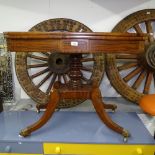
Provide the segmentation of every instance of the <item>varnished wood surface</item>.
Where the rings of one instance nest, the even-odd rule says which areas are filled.
[[[100,52],[109,53],[125,53],[123,52],[132,53],[138,53],[142,52],[144,48],[144,44],[147,38],[145,35],[134,34],[122,33],[106,33],[102,32],[88,33],[82,33],[62,32],[5,32],[4,35],[7,41],[7,46],[9,51],[14,52],[12,51],[21,52],[51,52],[72,53],[96,53]]]
[[[130,136],[127,130],[117,124],[111,120],[111,119],[106,112],[106,109],[110,109],[115,110],[117,107],[115,105],[109,104],[108,105],[103,102],[101,98],[101,93],[98,87],[96,87],[88,85],[83,85],[83,88],[78,90],[79,89],[73,90],[75,89],[68,89],[68,87],[59,83],[55,83],[53,90],[51,93],[50,101],[48,102],[46,106],[46,110],[42,116],[38,121],[22,130],[21,129],[20,135],[25,137],[31,135],[31,133],[41,128],[52,116],[57,105],[60,99],[66,99],[64,98],[73,99],[79,99],[83,98],[92,100],[92,102],[97,113],[102,122],[106,124],[105,125],[114,131],[120,134],[124,137],[127,138]]]
[[[115,52],[117,53],[121,51],[130,53],[135,52],[133,53],[138,53],[144,49],[145,37],[132,34],[108,33],[82,33],[52,32],[36,32],[6,32],[4,34],[7,41],[8,51],[25,52],[55,52],[57,51],[63,53],[72,53],[71,60],[71,67],[69,71],[69,77],[70,79],[67,85],[62,86],[61,82],[55,83],[53,88],[51,91],[51,100],[47,103],[46,110],[43,116],[35,123],[29,126],[21,131],[20,135],[27,136],[31,134],[31,132],[35,131],[44,125],[49,119],[52,115],[60,99],[88,99],[92,100],[95,109],[101,120],[110,128],[116,132],[123,135],[125,138],[129,137],[128,131],[123,128],[112,121],[108,115],[107,115],[105,110],[106,108],[114,110],[117,108],[113,105],[108,106],[102,102],[101,97],[101,93],[98,87],[95,82],[87,85],[82,84],[81,79],[82,75],[81,68],[82,67],[81,62],[81,54],[75,54],[78,53],[90,53],[105,52],[103,53],[110,52]],[[43,84],[41,82],[39,85]]]

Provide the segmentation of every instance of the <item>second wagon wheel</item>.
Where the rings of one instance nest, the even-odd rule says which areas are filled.
[[[142,10],[134,13],[128,16],[121,21],[114,27],[113,32],[119,32],[140,33],[146,33],[149,35],[149,39],[148,43],[146,43],[144,52],[141,54],[137,55],[131,54],[133,55],[126,55],[128,54],[121,55],[117,54],[117,55],[108,54],[106,59],[107,61],[107,73],[111,83],[116,90],[123,96],[127,99],[135,103],[138,103],[139,99],[141,98],[143,94],[148,94],[155,93],[155,88],[154,90],[155,84],[155,44],[154,40],[155,24],[155,10],[153,9],[145,9],[147,10]]]
[[[29,96],[38,104],[42,105],[47,103],[49,98],[49,94],[52,88],[54,82],[58,80],[66,84],[69,79],[68,72],[70,68],[70,54],[62,54],[54,51],[50,53],[37,52],[31,53],[20,52],[16,54],[16,58],[15,63],[17,77],[22,87]],[[58,31],[65,32],[92,32],[88,27],[81,23],[77,21],[71,19],[61,18],[55,18],[57,19],[52,19],[44,21],[36,25],[29,30],[32,31],[42,31],[47,32]],[[88,83],[92,80],[98,84],[99,84],[102,78],[104,70],[104,55],[102,54],[87,55],[83,54],[81,60],[82,65],[81,70],[83,73],[82,79],[84,83]],[[74,106],[83,102],[85,100],[63,100],[59,103],[58,108],[66,108]]]

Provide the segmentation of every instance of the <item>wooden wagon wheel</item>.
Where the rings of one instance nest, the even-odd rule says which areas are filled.
[[[15,64],[17,77],[22,87],[29,96],[38,104],[42,104],[42,105],[47,103],[49,98],[49,94],[52,88],[54,82],[58,80],[66,84],[69,79],[68,72],[70,68],[70,55],[58,53],[53,51],[53,53],[48,53],[38,52],[30,53],[20,52],[16,54]],[[104,70],[104,54],[85,55],[85,54],[81,56],[81,61],[82,65],[81,70],[83,73],[82,79],[84,83],[88,83],[92,80],[98,84],[99,84],[102,78]],[[92,32],[88,27],[81,23],[77,21],[69,19],[61,18],[55,18],[57,19],[52,19],[44,21],[36,25],[29,30],[32,31],[42,31],[46,32],[55,31],[80,32]],[[85,100],[63,100],[59,103],[58,108],[66,108],[74,106],[80,104]]]
[[[111,83],[116,90],[123,96],[127,99],[135,103],[138,103],[139,99],[141,98],[143,94],[150,94],[155,92],[154,90],[155,84],[154,79],[155,81],[155,44],[154,40],[155,24],[155,10],[153,9],[145,9],[147,10],[142,10],[134,13],[128,16],[121,21],[116,25],[112,31],[115,32],[119,32],[140,33],[148,33],[149,35],[149,39],[147,43],[146,42],[145,50],[142,54],[136,55],[116,55],[108,54],[106,58],[107,65],[106,66],[106,71]]]

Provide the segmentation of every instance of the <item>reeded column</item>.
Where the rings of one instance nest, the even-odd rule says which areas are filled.
[[[69,87],[71,87],[73,89],[78,88],[82,86],[82,82],[81,77],[82,79],[82,73],[80,69],[81,69],[82,65],[81,60],[80,62],[82,55],[80,54],[72,54],[71,57],[71,61],[69,75],[70,79],[69,83]]]

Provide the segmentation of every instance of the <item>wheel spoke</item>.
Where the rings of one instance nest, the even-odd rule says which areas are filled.
[[[148,94],[150,89],[151,83],[153,77],[153,73],[151,72],[150,71],[147,75],[145,83],[143,92],[144,94]]]
[[[116,60],[120,62],[120,61],[127,62],[137,62],[138,60],[137,61],[138,55],[130,55],[124,54],[126,55],[120,54],[119,54],[115,56],[116,58]]]
[[[48,58],[50,55],[50,54],[46,52],[41,52],[42,54],[47,56]]]
[[[58,81],[61,82],[61,76],[62,75],[58,74]]]
[[[150,19],[149,21],[145,21],[146,26],[146,30],[148,34],[149,33],[153,34],[153,30]]]
[[[49,68],[47,68],[43,70],[30,76],[31,79],[35,78],[49,71]]]
[[[54,73],[50,72],[42,79],[44,80],[41,80],[39,84],[38,83],[37,88],[41,87],[51,76],[51,75]]]
[[[81,62],[85,62],[94,61],[94,58],[83,58],[82,57]]]
[[[89,82],[89,79],[88,79],[82,75],[81,79],[84,81]]]
[[[126,63],[128,64],[124,64],[118,67],[117,66],[118,71],[126,70],[132,68],[132,67],[136,67],[137,65],[137,63]]]
[[[48,63],[41,63],[43,64],[39,64],[27,65],[27,69],[34,68],[43,67],[47,67],[48,65]]]
[[[125,54],[127,55],[121,54],[117,54],[116,57],[116,59],[137,59],[138,57],[138,55],[133,55],[135,54],[129,55]]]
[[[142,71],[141,67],[139,67],[137,68],[131,72],[126,76],[122,79],[126,82],[130,81],[134,76],[136,76],[139,72],[140,74],[141,69]]]
[[[91,68],[89,68],[82,66],[81,69],[82,70],[90,72],[93,72],[93,69]]]
[[[138,77],[137,79],[132,86],[133,89],[137,89],[140,85],[145,77],[146,73],[145,71],[142,71]]]
[[[143,33],[139,25],[140,24],[137,24],[133,26],[136,32],[139,33]]]
[[[63,74],[63,79],[65,84],[69,83],[68,82],[66,75],[67,76],[66,74]]]
[[[154,41],[153,34],[153,29],[151,23],[151,21],[145,21],[146,26],[146,30],[149,35],[149,41],[152,42]]]
[[[47,61],[48,59],[48,58],[37,56],[32,54],[28,54],[28,57],[35,59],[42,60],[43,61]]]
[[[53,76],[49,85],[46,91],[46,94],[49,94],[56,79],[57,75],[58,74],[53,74]]]
[[[89,58],[90,54],[82,54],[82,58],[85,59]]]

